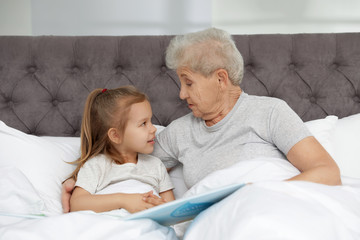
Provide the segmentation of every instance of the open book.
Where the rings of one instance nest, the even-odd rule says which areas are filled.
[[[165,225],[172,225],[181,222],[193,219],[201,212],[209,207],[215,203],[223,199],[246,184],[240,183],[242,184],[234,184],[219,188],[197,195],[179,199],[157,206],[143,211],[132,214],[124,218],[126,220],[130,220],[146,218],[152,219],[160,224]]]

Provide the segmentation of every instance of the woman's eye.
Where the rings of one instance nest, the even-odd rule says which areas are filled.
[[[140,125],[142,126],[146,126],[146,122],[144,122]]]

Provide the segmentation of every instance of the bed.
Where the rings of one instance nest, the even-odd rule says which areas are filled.
[[[176,74],[167,68],[164,61],[164,53],[172,36],[0,36],[0,229],[0,239],[190,239],[360,239],[360,43],[360,33],[330,33],[326,34],[291,34],[233,35],[234,39],[245,61],[245,74],[241,87],[248,94],[276,97],[285,100],[302,119],[314,135],[338,163],[342,176],[343,186],[332,187],[306,182],[286,182],[282,180],[297,174],[297,170],[284,161],[268,164],[265,158],[242,162],[230,168],[215,172],[188,190],[182,179],[181,165],[170,173],[175,186],[176,198],[193,195],[236,182],[252,182],[205,211],[192,221],[170,226],[162,226],[148,219],[123,221],[120,217],[90,212],[62,214],[60,199],[61,183],[75,167],[66,163],[79,157],[79,138],[82,113],[86,96],[93,88],[113,88],[124,85],[134,85],[149,96],[153,111],[153,121],[159,131],[175,119],[189,113],[189,109],[179,98],[179,84]]]

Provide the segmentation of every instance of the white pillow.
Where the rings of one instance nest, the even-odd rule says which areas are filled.
[[[49,140],[52,138],[45,138],[27,134],[7,126],[0,120],[0,167],[13,167],[19,169],[26,177],[43,200],[46,208],[51,213],[62,213],[61,198],[61,184],[74,170],[75,166],[66,163],[77,159],[80,155],[79,147],[80,143],[79,138],[62,138],[65,139],[70,139],[75,143],[78,139],[78,144],[69,144],[58,139],[58,142]]]
[[[342,175],[350,177],[360,178],[360,114],[356,114],[351,116],[339,119],[335,127],[333,140],[334,144],[334,158],[338,164]]]
[[[47,212],[44,201],[39,195],[32,185],[20,170],[14,167],[0,167],[0,229],[5,226],[16,223],[23,220],[20,216],[31,214],[35,214],[35,215]]]
[[[0,120],[0,168],[11,167],[20,170],[26,176],[27,180],[24,185],[30,182],[41,198],[44,202],[46,211],[50,213],[62,213],[61,198],[61,191],[62,183],[72,172],[75,168],[75,165],[71,165],[67,163],[75,160],[80,156],[80,137],[60,137],[46,136],[40,137],[24,133],[8,126]],[[178,168],[178,171],[174,171],[170,174],[175,187],[174,193],[178,198],[185,191],[181,168]],[[154,125],[157,129],[157,134],[162,131],[165,127],[158,125]],[[176,191],[180,191],[179,195]]]
[[[305,123],[309,130],[320,143],[327,151],[333,158],[334,156],[334,151],[333,140],[332,142],[333,137],[332,135],[336,125],[338,121],[338,117],[336,116],[331,115],[321,119],[319,119],[306,122]]]

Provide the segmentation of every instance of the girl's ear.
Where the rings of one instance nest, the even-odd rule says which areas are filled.
[[[116,144],[120,144],[122,141],[122,140],[121,136],[116,128],[111,128],[107,131],[109,132],[107,133],[109,138],[112,142]]]

